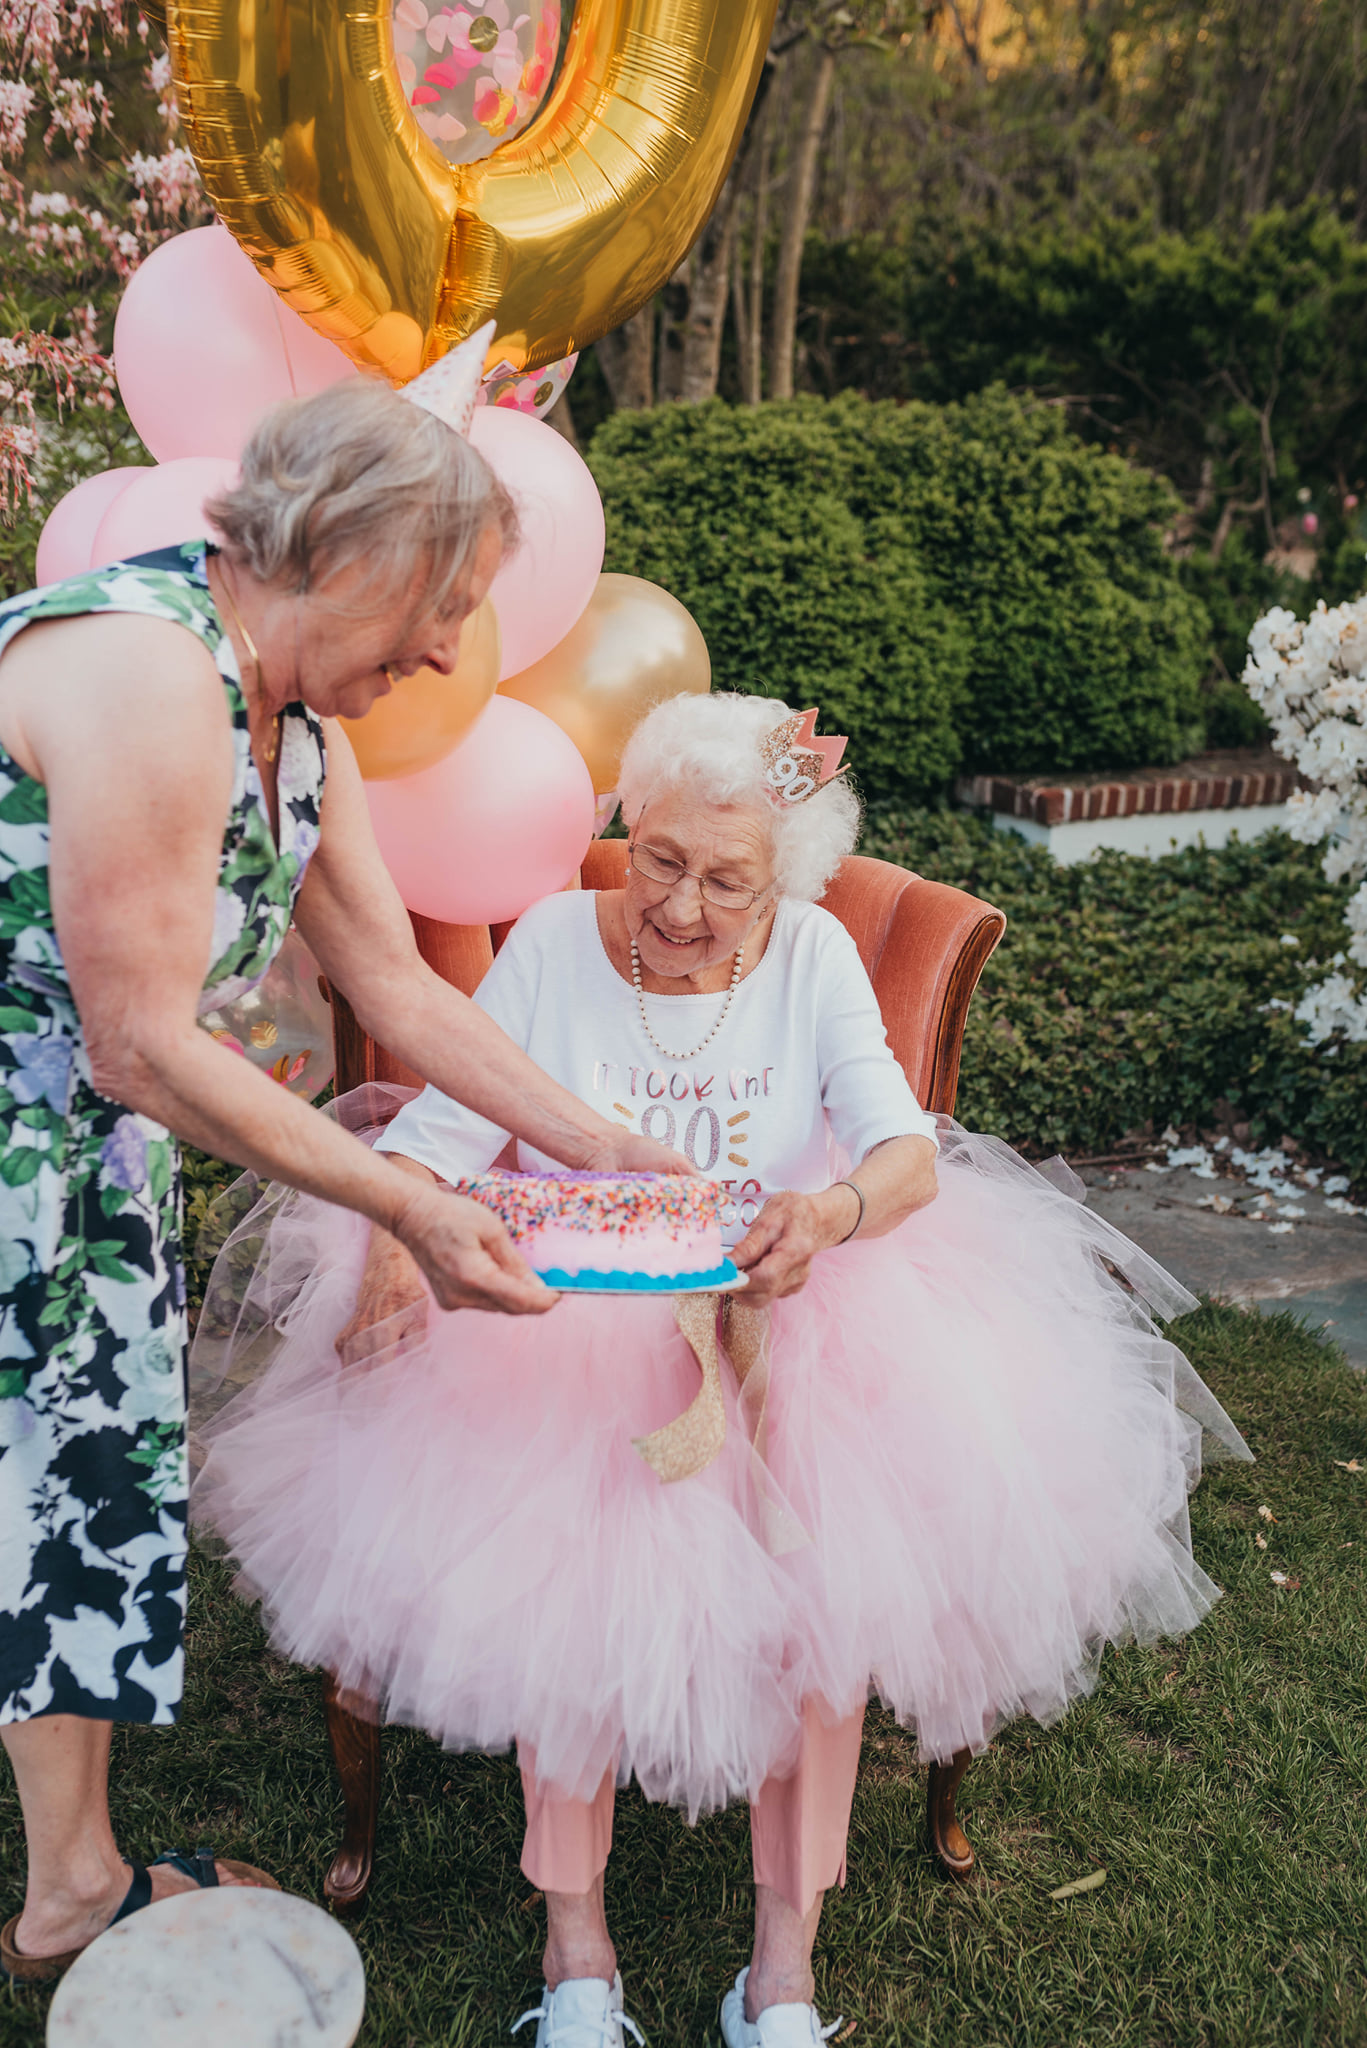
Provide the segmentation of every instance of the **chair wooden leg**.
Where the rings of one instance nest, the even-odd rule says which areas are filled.
[[[379,1724],[351,1712],[330,1673],[325,1679],[324,1708],[327,1729],[344,1797],[344,1838],[332,1861],[324,1881],[324,1895],[333,1911],[343,1918],[357,1911],[364,1902],[372,1875],[380,1790],[381,1744]]]
[[[975,1866],[974,1851],[957,1819],[956,1800],[959,1787],[972,1760],[972,1751],[963,1748],[948,1764],[931,1763],[927,1779],[927,1839],[930,1853],[944,1875],[959,1882],[967,1879]]]

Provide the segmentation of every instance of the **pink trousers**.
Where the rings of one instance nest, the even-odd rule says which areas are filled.
[[[845,1883],[847,1836],[860,1751],[863,1711],[827,1726],[811,1704],[804,1714],[804,1730],[797,1764],[791,1776],[766,1779],[750,1809],[754,1882],[772,1888],[804,1918],[824,1889]],[[535,1750],[521,1742],[518,1751],[526,1809],[526,1830],[520,1868],[538,1891],[582,1894],[590,1890],[605,1869],[612,1844],[616,1773],[608,1771],[592,1801],[566,1799],[537,1782]]]

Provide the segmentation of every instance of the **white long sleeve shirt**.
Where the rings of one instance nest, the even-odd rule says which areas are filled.
[[[614,968],[602,944],[592,892],[550,896],[527,911],[513,929],[473,998],[544,1071],[605,1117],[681,1151],[727,1190],[722,1232],[729,1248],[746,1232],[766,1198],[783,1189],[815,1193],[829,1184],[840,1153],[855,1165],[879,1142],[903,1135],[936,1137],[935,1120],[920,1108],[890,1048],[873,990],[852,939],[836,918],[815,904],[783,899],[759,966],[742,980],[718,1035],[693,1059],[660,1054],[642,1027],[635,991]],[[503,1150],[510,1134],[430,1086],[402,1109],[379,1140],[379,1149],[412,1157],[446,1180],[487,1169]],[[704,1038],[720,1014],[726,995],[689,994],[644,997],[651,1029],[663,1045],[685,1052]],[[519,1141],[517,1163],[525,1171],[563,1171],[552,1158]]]

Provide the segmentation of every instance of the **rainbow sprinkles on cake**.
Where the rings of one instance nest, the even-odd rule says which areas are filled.
[[[723,1191],[708,1179],[681,1175],[484,1173],[451,1182],[455,1193],[480,1201],[500,1217],[529,1266],[551,1287],[568,1290],[672,1292],[733,1286],[740,1278],[738,1269],[723,1251],[720,1218]]]

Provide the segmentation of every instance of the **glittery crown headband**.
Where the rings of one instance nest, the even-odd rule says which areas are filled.
[[[761,743],[760,750],[765,766],[764,780],[774,801],[782,805],[805,801],[847,770],[839,765],[847,743],[846,736],[816,736],[814,729],[818,711],[815,706],[782,722]]]
[[[490,320],[466,340],[456,346],[403,388],[401,396],[423,409],[463,436],[468,435],[484,373],[486,357],[495,332],[495,322]]]

